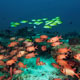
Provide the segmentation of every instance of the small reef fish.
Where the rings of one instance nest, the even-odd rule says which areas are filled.
[[[51,23],[50,26],[53,27],[51,26],[56,26],[58,24],[55,22],[53,23]]]
[[[62,71],[61,72],[66,75],[70,75],[70,76],[74,77],[75,74],[78,78],[80,78],[78,74],[73,71],[75,70],[68,68],[64,68],[60,70]]]
[[[48,18],[44,18],[41,20],[45,20],[43,21],[48,20]]]
[[[65,67],[71,68],[71,66],[67,63],[69,62],[61,59],[57,59],[56,61],[60,66]]]
[[[25,47],[28,47],[33,45],[33,42],[28,41],[24,41],[23,44]]]
[[[12,56],[16,54],[17,52],[17,50],[13,50],[10,52],[10,56]]]
[[[11,23],[11,27],[16,27],[20,25],[20,23],[16,22],[11,22],[10,25]]]
[[[39,54],[33,52],[28,54],[24,57],[28,59],[36,56],[37,55]]]
[[[20,57],[21,57],[25,55],[26,54],[28,53],[25,51],[19,51],[17,55],[15,56]]]
[[[45,65],[45,62],[44,64],[41,60],[40,62],[40,58],[37,58],[36,61],[36,65]]]
[[[20,68],[28,68],[26,66],[28,65],[25,65],[21,62],[19,62],[18,65]]]
[[[40,58],[39,56],[36,60],[36,65],[39,61],[40,63]]]
[[[4,61],[0,61],[0,66],[5,66],[5,65]]]
[[[8,46],[9,47],[13,47],[19,44],[19,42],[13,41],[15,42],[11,42]]]
[[[10,39],[11,41],[16,39],[16,37],[11,37]]]
[[[29,21],[25,20],[21,20],[23,21],[20,21],[20,23],[27,23]]]
[[[41,35],[40,38],[44,40],[45,40],[49,37],[46,35]]]
[[[5,49],[2,49],[1,48],[0,53],[4,53],[8,50]]]
[[[34,50],[38,48],[37,47],[31,46],[30,46],[26,48],[26,51],[31,52],[32,51],[36,51]]]
[[[8,60],[6,63],[6,65],[11,65],[15,63],[15,61],[13,60]]]
[[[52,26],[46,25],[45,24],[43,28],[47,28],[52,29]]]
[[[31,21],[25,20],[23,20],[19,22],[13,22],[9,23],[11,24],[11,27],[16,27],[20,25],[25,23],[35,25],[40,25],[44,23],[45,24],[43,28],[47,28],[52,29],[52,27],[58,25],[58,24],[62,24],[62,20],[61,22],[60,17],[55,17],[57,18],[54,18],[50,20],[47,19],[49,18],[37,19],[32,19]]]
[[[9,70],[11,79],[12,77],[13,74],[12,73],[12,70],[13,72],[12,67],[10,67],[10,72]]]
[[[59,39],[63,39],[62,38],[60,35],[59,37],[57,36],[50,38],[47,42],[53,43],[59,41]]]
[[[14,62],[18,61],[18,60],[17,56],[12,57],[12,60],[16,61]]]
[[[63,42],[61,42],[57,41],[59,42],[55,42],[50,45],[53,46],[55,46],[53,47],[61,45]]]
[[[56,79],[52,79],[55,80],[63,80],[59,78],[54,78]]]
[[[46,40],[47,40],[48,36],[46,35],[40,35],[40,38],[36,38],[35,41],[36,42],[38,43],[43,42]]]
[[[32,42],[32,40],[27,38],[26,40],[25,38],[25,41]]]
[[[36,19],[32,19],[33,22],[38,20],[36,20]]]
[[[15,72],[14,70],[14,74],[20,74],[24,71],[20,70],[16,70]]]
[[[44,64],[41,60],[38,64],[37,62],[37,65],[45,65],[45,62]]]
[[[19,38],[16,40],[21,41],[25,40],[23,39],[25,38]]]
[[[18,27],[15,25],[11,25],[11,27]]]
[[[6,59],[10,57],[11,56],[5,55],[0,55],[0,60]]]
[[[55,23],[60,24],[62,24],[62,21],[58,20],[56,20]]]
[[[29,22],[28,24],[33,24],[33,22]]]
[[[59,65],[55,63],[51,63],[52,66],[58,69],[61,67]]]
[[[63,48],[59,48],[57,52],[56,50],[56,53],[62,53],[62,54],[66,53],[71,52],[71,48],[68,49],[67,47]]]
[[[39,25],[43,23],[43,22],[36,21],[32,24]]]
[[[38,28],[35,26],[33,26],[33,28]]]
[[[38,22],[42,21],[42,19],[38,19],[35,21],[40,21]]]
[[[4,55],[0,55],[0,60],[3,60],[5,56]]]
[[[17,22],[16,21],[14,25],[16,25],[16,26],[21,24]]]
[[[59,54],[56,59],[58,60],[59,59],[66,59],[67,55],[63,54]]]
[[[44,51],[48,50],[47,49],[47,48],[44,44],[42,47],[41,45],[41,50]]]
[[[54,22],[53,21],[53,20],[49,20],[45,21],[46,24],[44,25],[48,25]]]
[[[36,38],[35,41],[36,42],[38,43],[43,42],[43,39],[39,38]]]

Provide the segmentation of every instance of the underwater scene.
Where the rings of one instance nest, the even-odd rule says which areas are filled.
[[[80,80],[80,1],[78,0],[0,0],[0,80]]]

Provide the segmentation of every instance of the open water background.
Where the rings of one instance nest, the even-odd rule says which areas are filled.
[[[55,30],[61,33],[65,33],[74,31],[79,32],[80,32],[80,0],[0,0],[0,30],[2,29],[6,29],[10,28],[10,22],[15,21],[17,21],[26,20],[24,19],[28,20],[40,18],[46,18],[44,17],[50,18],[48,19],[55,18],[56,16],[60,16],[62,21],[63,21],[63,24],[62,24],[58,26],[53,28],[53,31],[55,31]],[[72,22],[72,24],[69,23]]]

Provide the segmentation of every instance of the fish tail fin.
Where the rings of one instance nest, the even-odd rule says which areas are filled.
[[[63,35],[59,36],[59,39],[63,39],[62,36]]]
[[[77,78],[80,78],[78,74],[76,72],[75,74]]]

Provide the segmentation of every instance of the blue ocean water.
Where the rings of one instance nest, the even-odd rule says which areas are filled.
[[[43,17],[50,18],[55,18],[56,16],[60,16],[62,21],[63,21],[63,24],[62,24],[58,26],[53,28],[53,31],[55,31],[55,30],[61,33],[65,33],[74,31],[79,32],[80,32],[80,1],[78,0],[0,0],[0,29],[6,29],[10,28],[10,22],[13,21],[18,21],[22,20],[26,19],[25,20],[40,18],[45,18]]]
[[[0,57],[2,53],[4,57],[5,56],[11,55],[10,56],[3,59],[5,63],[4,64],[6,63],[6,69],[9,69],[10,67],[10,70],[6,71],[6,73],[4,72],[5,68],[3,71],[3,66],[1,63],[0,68],[0,77],[5,74],[5,76],[6,80],[11,76],[14,76],[12,77],[13,79],[11,80],[16,80],[20,77],[22,77],[22,78],[18,80],[53,80],[53,78],[64,78],[64,76],[60,71],[61,69],[59,70],[53,66],[52,65],[51,63],[58,63],[57,59],[56,59],[59,47],[62,48],[63,48],[63,52],[66,54],[65,50],[64,52],[64,48],[68,50],[67,58],[64,59],[65,62],[70,60],[73,64],[72,69],[76,69],[80,66],[76,61],[76,60],[79,61],[74,55],[76,53],[80,52],[80,39],[76,38],[76,34],[73,32],[77,32],[80,33],[80,0],[0,0]],[[10,24],[12,22],[19,22],[23,20],[27,20],[38,19],[47,18],[51,20],[53,18],[58,17],[56,16],[60,17],[60,18],[63,23],[59,25],[55,26],[54,25],[52,29],[44,29],[43,26],[43,25],[37,27],[34,33],[34,30],[27,29],[22,27],[34,27],[32,25],[30,26],[26,24],[21,25],[16,27],[11,27]],[[14,73],[11,69],[18,69],[19,67],[18,62],[20,62],[25,63],[23,64],[27,66],[27,70],[26,68],[22,68],[23,73],[21,75],[19,74],[19,76],[14,75],[14,74],[18,74],[15,70]],[[59,42],[59,41],[59,40],[55,41],[55,39],[53,40],[54,35],[55,36],[61,39],[60,42],[63,42],[58,45],[54,44],[55,45],[49,44],[51,40],[51,42]],[[48,39],[42,38],[44,39],[39,39],[41,34],[37,33],[39,32],[45,34],[44,30],[47,31],[48,34]],[[7,64],[7,61],[10,59],[17,60],[13,65]],[[35,50],[30,51],[27,49],[29,47],[31,50],[30,46],[31,47],[37,50]],[[25,57],[27,54],[25,53],[31,54],[31,51],[33,56]],[[67,32],[72,32],[74,33],[63,36],[65,33],[69,33]],[[71,80],[77,80],[76,78],[77,76],[70,79],[70,77],[67,77]],[[59,32],[62,38],[58,37],[56,31],[57,32]],[[17,56],[19,52],[22,53],[22,56],[20,57]],[[20,28],[23,28],[24,29],[22,29],[18,31],[15,33],[15,31]],[[7,28],[13,31],[14,33],[13,35]],[[16,50],[17,52],[11,54],[12,50],[13,51]],[[40,57],[40,59],[37,64],[36,62],[37,58],[39,59]],[[55,34],[53,33],[52,34],[48,32],[49,31],[55,32]],[[40,44],[34,39],[38,38],[38,42],[39,40]],[[79,69],[74,72],[79,73]],[[36,56],[36,51],[39,54],[37,55]],[[4,30],[4,32],[1,32],[1,30]],[[11,73],[7,75],[6,74],[10,72]],[[63,67],[63,63],[62,66],[60,63],[61,67]],[[19,44],[17,43],[15,42],[19,42]],[[43,64],[41,63],[39,62],[43,62]],[[18,40],[23,39],[20,41]],[[42,35],[45,36],[47,36],[46,35]],[[77,36],[80,37],[80,35]],[[31,57],[31,59],[28,58]],[[58,66],[59,65],[55,66],[58,67]],[[25,42],[27,43],[22,43]],[[0,61],[2,60],[1,58]],[[32,29],[34,28],[30,28]],[[9,34],[11,33],[11,35]],[[42,48],[43,46],[43,50]],[[45,48],[46,46],[46,50]],[[70,52],[70,56],[69,54]],[[30,42],[31,41],[33,42]],[[37,49],[36,48],[37,46]],[[21,51],[23,52],[20,52]],[[7,58],[9,59],[6,59]],[[11,72],[12,71],[12,74]],[[65,77],[66,79],[66,76]]]

